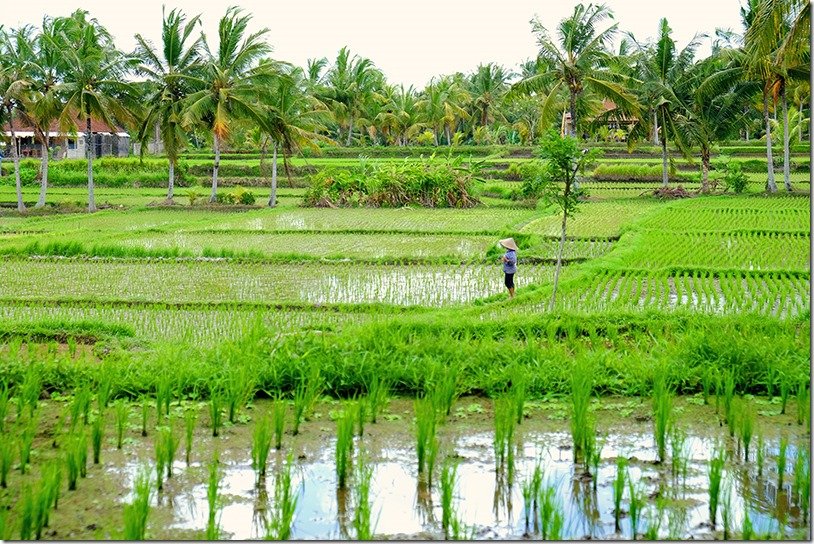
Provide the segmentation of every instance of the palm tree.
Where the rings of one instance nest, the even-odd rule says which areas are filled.
[[[202,67],[199,53],[203,42],[203,35],[193,39],[192,34],[199,25],[200,16],[195,16],[187,22],[182,11],[173,10],[167,15],[162,12],[162,48],[160,52],[139,34],[135,35],[137,42],[136,55],[141,61],[136,69],[137,73],[147,76],[152,87],[145,98],[147,110],[140,127],[138,135],[143,153],[153,128],[157,126],[169,164],[169,172],[167,202],[173,203],[175,171],[179,153],[187,140],[187,134],[182,125],[185,101],[195,82],[194,78],[199,75]]]
[[[532,30],[540,47],[538,58],[545,70],[525,78],[513,86],[513,91],[528,93],[542,90],[553,80],[554,85],[547,94],[554,97],[562,86],[568,90],[569,97],[568,108],[571,120],[569,134],[575,135],[580,124],[578,102],[585,91],[613,101],[620,112],[634,117],[639,115],[639,105],[635,98],[624,86],[625,78],[606,67],[612,58],[607,48],[617,29],[616,24],[598,33],[597,26],[613,16],[606,5],[578,4],[571,16],[561,21],[557,29],[557,39],[553,38],[538,18],[531,20]]]
[[[692,66],[694,55],[699,43],[698,36],[694,37],[684,49],[677,53],[675,43],[671,36],[671,31],[666,18],[662,18],[659,25],[659,37],[654,49],[650,50],[642,46],[631,35],[632,39],[642,53],[643,62],[641,63],[642,79],[641,92],[645,100],[655,114],[654,118],[660,130],[660,142],[662,149],[662,184],[665,188],[668,184],[668,156],[667,149],[668,139],[672,139],[683,154],[688,155],[687,147],[682,137],[683,132],[678,130],[675,125],[676,117],[686,109],[684,102],[687,97],[686,86],[688,71]]]
[[[242,15],[242,10],[236,7],[230,7],[220,21],[218,31],[219,42],[218,49],[213,53],[204,41],[204,48],[208,59],[202,76],[192,82],[202,89],[188,95],[188,107],[183,118],[186,124],[206,123],[213,136],[214,159],[210,202],[215,202],[217,197],[217,182],[220,159],[221,144],[229,135],[232,122],[241,119],[251,119],[258,123],[262,122],[263,116],[257,103],[259,90],[269,83],[273,75],[269,71],[269,65],[259,64],[260,60],[272,51],[264,39],[269,30],[265,27],[259,31],[245,35],[252,15]]]
[[[496,118],[502,117],[497,109],[509,89],[507,82],[511,75],[504,67],[493,63],[489,63],[485,65],[479,65],[471,77],[468,90],[472,98],[471,103],[480,126],[485,127]]]
[[[395,139],[396,144],[400,146],[406,146],[408,142],[416,133],[427,125],[421,122],[419,100],[412,86],[406,88],[402,85],[397,86],[386,86],[383,93],[385,100],[380,112],[373,120]]]
[[[64,52],[65,69],[63,81],[56,88],[65,98],[59,118],[61,128],[76,131],[78,119],[84,121],[88,184],[88,212],[96,211],[93,174],[92,118],[96,117],[112,128],[119,123],[134,124],[139,106],[135,93],[135,86],[124,78],[133,59],[123,57],[113,46],[112,37],[95,19],[87,20],[87,12],[79,9],[71,15],[60,37],[67,46]]]
[[[363,109],[364,104],[382,84],[383,76],[370,59],[360,57],[354,54],[352,58],[348,47],[342,47],[339,52],[336,61],[327,74],[325,80],[326,88],[326,97],[332,104],[335,116],[340,125],[340,139],[341,137],[341,125],[346,125],[348,131],[346,141],[346,147],[351,145],[355,121]]]

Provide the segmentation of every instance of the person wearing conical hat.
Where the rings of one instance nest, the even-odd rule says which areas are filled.
[[[508,238],[499,241],[500,245],[506,249],[506,253],[501,257],[501,262],[503,263],[504,279],[504,283],[509,292],[510,298],[514,298],[515,291],[514,278],[514,274],[516,273],[517,261],[517,246],[513,238]]]

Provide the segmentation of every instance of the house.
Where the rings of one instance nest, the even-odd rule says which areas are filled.
[[[612,101],[607,99],[603,99],[602,104],[602,112],[593,120],[603,119],[603,124],[610,130],[622,129],[626,130],[629,126],[637,123],[639,119],[627,117],[625,114],[620,114],[614,112],[618,106]],[[571,134],[571,116],[569,110],[564,110],[561,121],[561,135]]]
[[[111,127],[102,121],[91,118],[91,145],[94,152],[94,157],[110,156],[125,157],[130,154],[130,136],[122,127]],[[86,158],[86,147],[84,127],[84,122],[78,122],[77,133],[64,133],[60,130],[58,121],[54,120],[49,127],[49,143],[52,155],[54,159],[69,158]],[[41,141],[36,137],[34,129],[22,119],[14,117],[12,124],[15,134],[18,151],[21,157],[41,157]],[[7,123],[4,127],[3,135],[6,142],[6,156],[11,156],[10,148],[11,128]]]

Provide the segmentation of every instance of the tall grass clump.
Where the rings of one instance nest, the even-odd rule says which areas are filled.
[[[146,540],[146,529],[150,506],[150,498],[152,491],[149,469],[141,469],[135,479],[134,496],[133,502],[124,506],[124,533],[123,538],[126,540]]]
[[[734,437],[735,431],[735,409],[734,411],[735,381],[734,372],[731,370],[727,370],[723,376],[723,399],[724,415],[731,437]]]
[[[115,415],[116,441],[117,449],[121,450],[123,446],[123,442],[125,430],[126,430],[130,415],[130,408],[124,399],[119,399],[115,404],[114,417]]]
[[[453,405],[459,394],[459,365],[453,364],[445,367],[441,370],[439,370],[443,365],[439,363],[435,370],[433,377],[433,394],[435,397],[435,403],[438,408],[440,415],[449,416]]]
[[[794,481],[792,494],[801,510],[803,522],[808,523],[811,493],[811,465],[810,452],[807,445],[799,445],[795,459],[794,474]]]
[[[100,464],[101,449],[104,432],[104,415],[101,411],[95,418],[91,426],[91,441],[93,456],[93,464]]]
[[[680,476],[686,482],[688,471],[690,454],[687,443],[687,434],[682,428],[674,424],[670,432],[671,466],[671,472],[674,482],[677,482]]]
[[[372,519],[372,506],[370,496],[371,483],[373,471],[372,467],[366,460],[365,456],[360,454],[357,459],[355,467],[355,485],[353,489],[353,493],[354,513],[352,523],[355,530],[355,539],[359,541],[368,541],[373,539],[374,533]]]
[[[275,479],[275,491],[274,489],[275,503],[272,512],[271,520],[267,528],[267,534],[265,538],[275,540],[287,540],[290,538],[298,499],[294,492],[292,481],[292,471],[294,463],[293,456],[290,452],[287,457],[286,462]]]
[[[36,429],[36,422],[34,419],[30,419],[22,431],[19,436],[18,444],[20,464],[19,466],[21,474],[26,474],[30,460],[32,447]]]
[[[252,439],[252,468],[256,471],[258,480],[265,477],[267,470],[267,463],[269,454],[272,444],[272,436],[271,423],[268,416],[264,416],[256,422],[253,432]]]
[[[710,522],[713,527],[716,527],[718,507],[720,499],[723,470],[725,463],[725,450],[717,445],[709,462],[708,471],[709,487],[708,485]]]
[[[20,511],[19,517],[20,521],[20,540],[33,540],[33,533],[35,510],[35,505],[33,493],[29,484],[25,484],[23,488],[21,499],[19,503]]]
[[[70,428],[72,432],[81,420],[85,425],[89,425],[89,418],[92,394],[86,385],[83,385],[75,390],[74,397],[71,404],[71,423]]]
[[[0,433],[4,433],[6,429],[5,428],[5,421],[7,417],[10,398],[10,389],[4,380],[0,385]]]
[[[380,377],[378,372],[374,372],[366,384],[367,396],[367,403],[371,422],[376,424],[378,415],[387,405],[389,400],[391,384],[388,379]]]
[[[416,423],[416,440],[417,444],[416,449],[419,475],[424,477],[428,483],[431,483],[435,462],[439,448],[437,437],[437,429],[438,417],[435,405],[432,398],[426,396],[420,399],[417,399],[414,403]]]
[[[745,402],[741,405],[740,428],[740,436],[744,451],[744,460],[748,463],[749,457],[750,449],[754,433],[754,429],[755,415],[752,407]]]
[[[42,366],[38,364],[30,363],[27,368],[21,385],[18,392],[19,399],[18,412],[18,417],[20,416],[23,407],[28,407],[29,418],[33,418],[38,407],[39,399],[42,389]]]
[[[219,540],[220,532],[218,517],[218,513],[220,509],[220,502],[218,493],[220,480],[219,459],[219,455],[217,449],[213,453],[213,458],[208,468],[207,502],[208,506],[207,526],[205,535],[207,540]]]
[[[190,463],[193,439],[198,417],[198,410],[188,408],[185,412],[184,416],[185,440],[185,461],[188,466]]]
[[[797,421],[797,425],[804,425],[808,426],[810,422],[810,400],[809,377],[807,376],[800,379],[797,386],[796,395]]]
[[[13,464],[14,454],[14,443],[8,439],[0,440],[0,488],[8,488],[8,477]]]
[[[345,411],[337,420],[337,435],[335,447],[335,459],[337,479],[337,485],[339,489],[345,489],[348,477],[353,447],[353,441],[355,422],[356,418],[352,409],[346,407]]]
[[[215,388],[211,391],[209,407],[210,409],[210,421],[212,428],[212,437],[218,437],[223,423],[223,416],[222,395],[221,391]]]
[[[524,415],[525,405],[527,394],[527,377],[525,371],[519,366],[514,369],[512,381],[512,386],[510,390],[510,396],[513,402],[517,425],[521,425]]]
[[[67,472],[68,490],[75,490],[77,486],[77,482],[79,478],[84,476],[87,457],[87,439],[84,430],[76,434],[68,441],[65,453],[65,461]]]
[[[778,454],[776,458],[776,467],[778,475],[778,483],[777,485],[778,489],[782,489],[784,483],[787,460],[788,438],[786,435],[780,437]]]
[[[653,412],[655,439],[657,447],[659,462],[663,464],[666,460],[666,454],[668,438],[672,419],[672,393],[666,379],[666,372],[663,368],[657,375],[654,380],[653,389]]]
[[[584,361],[580,361],[573,366],[571,376],[571,389],[570,393],[571,411],[571,429],[574,451],[574,461],[586,460],[586,448],[595,436],[595,428],[590,412],[590,405],[593,386],[593,368]]]
[[[441,487],[442,519],[442,529],[444,532],[445,538],[449,539],[450,535],[451,521],[455,514],[453,505],[454,491],[457,475],[457,464],[447,457],[442,466],[441,477],[440,481]],[[528,512],[526,524],[528,525]]]
[[[58,460],[50,461],[43,471],[43,476],[44,486],[47,491],[48,497],[48,502],[49,506],[53,506],[54,510],[58,508],[59,499],[61,494],[62,476],[62,467]]]
[[[538,508],[538,502],[542,485],[542,480],[543,472],[539,462],[535,467],[530,479],[524,482],[522,486],[522,493],[524,504],[525,530],[528,532],[532,529],[532,522],[535,533],[538,526],[537,520]]]
[[[285,429],[286,407],[286,403],[278,398],[273,401],[272,406],[272,421],[274,436],[274,446],[276,450],[280,450],[282,446],[282,441]]]
[[[357,423],[358,435],[359,437],[363,436],[364,432],[365,423],[367,416],[367,400],[364,398],[359,398],[354,401],[354,411],[356,415]]]
[[[240,410],[253,398],[257,388],[256,380],[251,370],[244,366],[234,369],[229,373],[224,390],[226,398],[228,421],[234,424]]]
[[[164,369],[157,377],[156,386],[156,406],[157,424],[161,424],[162,418],[169,415],[173,394],[174,378],[168,369]]]
[[[542,490],[540,494],[539,504],[540,516],[540,532],[543,540],[558,540],[562,539],[562,532],[564,520],[564,516],[560,502],[557,498],[556,488],[552,485],[546,485]]]
[[[167,425],[160,428],[158,439],[163,443],[163,447],[167,471],[167,477],[170,478],[173,476],[173,467],[177,451],[179,444],[173,428],[172,421],[168,418]]]
[[[108,408],[110,400],[113,394],[113,389],[114,375],[108,366],[102,366],[102,370],[97,381],[96,387],[97,393],[97,406],[100,413]]]
[[[639,533],[639,527],[641,523],[642,515],[646,502],[646,497],[640,485],[634,483],[629,473],[627,477],[628,482],[629,500],[629,515],[631,530],[631,539],[636,540]]]
[[[625,489],[627,467],[628,459],[621,455],[617,457],[616,464],[616,474],[612,487],[613,495],[615,532],[619,533],[621,530],[620,519],[621,521],[621,505]]]
[[[516,426],[516,406],[513,399],[509,397],[501,397],[495,400],[494,407],[494,423],[495,427],[493,443],[495,458],[496,470],[498,474],[505,472],[511,481],[514,470],[514,434]]]
[[[294,435],[298,434],[302,422],[308,419],[312,410],[323,391],[324,387],[324,381],[319,368],[316,363],[311,363],[306,374],[304,370],[295,388],[294,395],[294,419],[292,431]]]
[[[142,437],[146,437],[148,434],[147,430],[148,424],[149,407],[147,396],[143,396],[141,404],[141,431]]]

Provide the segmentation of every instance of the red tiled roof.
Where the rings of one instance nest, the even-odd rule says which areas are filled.
[[[107,133],[128,132],[123,127],[112,127],[102,121],[92,117],[91,120],[91,129],[92,133]],[[33,130],[32,126],[19,117],[15,117],[12,121],[12,125],[15,131],[25,131],[30,132]],[[50,123],[49,131],[52,135],[61,134],[58,120],[55,120]],[[76,131],[81,134],[85,132],[86,125],[84,120],[76,120]],[[7,122],[3,127],[4,132],[10,132],[10,128]]]

